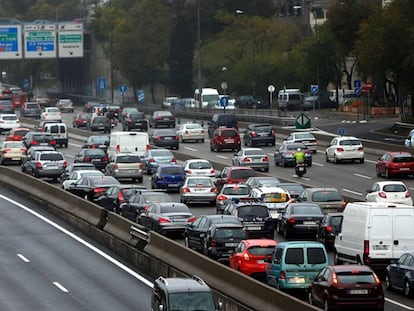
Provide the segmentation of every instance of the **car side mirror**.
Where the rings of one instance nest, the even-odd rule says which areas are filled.
[[[217,305],[217,310],[223,310],[223,303],[222,302],[218,302]]]

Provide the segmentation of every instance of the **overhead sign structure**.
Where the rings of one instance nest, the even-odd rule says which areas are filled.
[[[58,49],[60,58],[69,58],[84,57],[83,39],[84,41],[83,34],[83,25],[80,23],[69,23],[67,24],[59,24],[58,41]]]
[[[24,26],[24,36],[25,58],[57,58],[56,39],[56,27],[54,24],[40,25],[31,24]]]
[[[8,26],[2,25],[4,26],[0,26],[0,59],[21,59],[23,56],[22,50],[22,46],[21,25],[6,25]]]

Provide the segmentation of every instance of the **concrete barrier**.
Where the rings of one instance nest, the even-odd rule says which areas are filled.
[[[117,214],[112,212],[108,212],[106,224],[103,228],[104,231],[109,233],[122,241],[127,243],[135,247],[138,245],[139,240],[131,235],[131,228],[134,226],[139,226],[139,225]]]

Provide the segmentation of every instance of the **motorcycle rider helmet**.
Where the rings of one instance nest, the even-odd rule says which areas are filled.
[[[297,148],[297,152],[301,152],[303,150],[301,148]]]

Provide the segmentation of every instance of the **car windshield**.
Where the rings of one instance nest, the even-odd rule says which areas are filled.
[[[252,216],[264,218],[269,217],[269,212],[267,207],[266,206],[258,205],[248,205],[246,206],[242,206],[238,208],[238,216],[242,218],[249,216]]]
[[[211,293],[207,292],[200,292],[188,291],[184,293],[173,293],[169,294],[169,311],[215,311],[215,304]],[[187,290],[186,288],[183,290]]]
[[[246,236],[246,232],[243,229],[239,228],[218,228],[216,231],[215,237],[218,238],[236,238],[241,239],[245,237]]]
[[[233,170],[231,174],[231,178],[236,179],[247,179],[247,178],[255,176],[255,172],[253,170],[247,169],[242,169],[240,170]]]
[[[224,130],[222,131],[221,132],[221,136],[224,137],[234,137],[238,135],[236,134],[238,134],[236,130]]]
[[[230,187],[226,187],[224,188],[222,193],[226,195],[248,195],[250,191],[250,188],[248,187],[241,187],[237,185],[237,186]]]
[[[292,213],[295,214],[300,214],[317,215],[323,215],[323,214],[319,206],[307,205],[303,205],[305,206],[294,206],[292,209]]]
[[[338,192],[334,191],[317,191],[312,194],[312,201],[315,202],[325,202],[338,201],[342,201],[342,197]]]
[[[116,160],[117,163],[137,163],[141,162],[140,157],[137,155],[122,155],[117,157]]]
[[[352,139],[348,139],[350,140],[343,140],[339,141],[339,145],[344,146],[352,146],[361,145],[360,141],[358,140]]]
[[[57,108],[50,108],[46,111],[49,113],[58,113],[61,111]]]
[[[274,245],[269,245],[264,247],[258,246],[253,246],[248,249],[248,252],[253,255],[263,256],[267,256],[272,254],[274,249]]]
[[[262,150],[258,149],[257,150],[255,149],[251,150],[245,150],[244,154],[247,156],[252,155],[257,155],[266,156],[264,152]]]
[[[185,171],[181,168],[183,167],[176,166],[178,167],[174,167],[170,166],[172,167],[165,167],[161,168],[161,172],[162,174],[175,175],[185,174]]]
[[[388,192],[403,192],[407,191],[407,189],[404,185],[400,184],[390,184],[388,185],[384,185],[383,190],[383,191]]]
[[[372,272],[366,271],[368,272],[356,271],[347,271],[345,272],[336,272],[336,275],[340,284],[375,284],[376,282],[375,278]]]
[[[335,217],[331,217],[330,223],[334,226],[339,226],[341,223],[343,217],[341,216],[333,216]]]
[[[45,161],[43,160],[56,161],[64,160],[63,155],[59,153],[42,153],[40,156],[40,160]]]
[[[188,179],[187,185],[190,187],[212,187],[213,185],[213,183],[211,179],[203,178],[190,178],[192,179]]]
[[[211,169],[212,167],[210,163],[208,162],[192,162],[190,163],[189,164],[189,169]]]
[[[152,156],[155,157],[172,157],[172,153],[170,151],[166,150],[152,150]]]
[[[399,163],[410,162],[414,162],[414,157],[410,156],[396,156],[393,160],[394,163]]]

